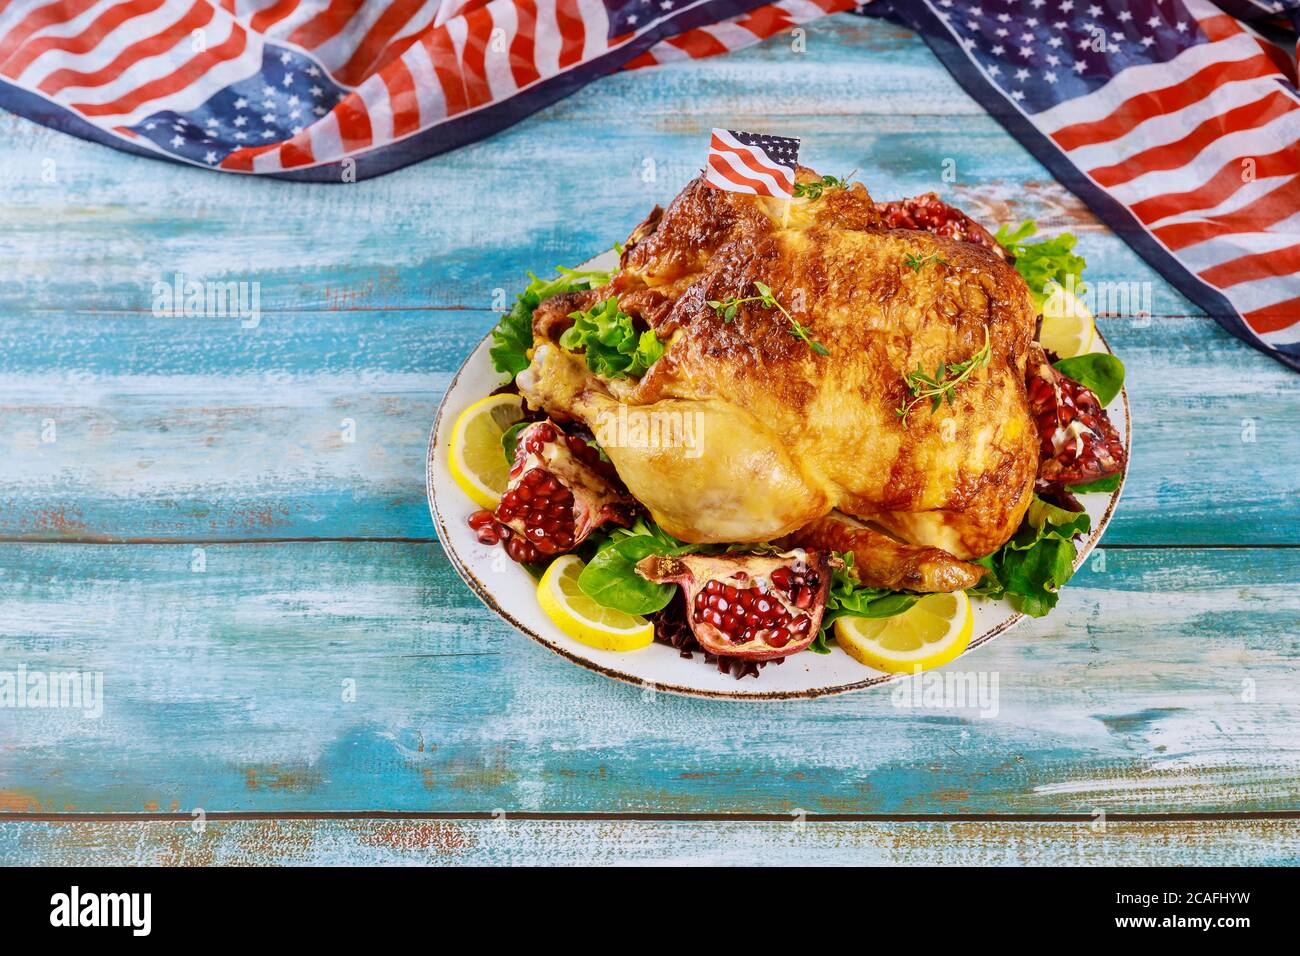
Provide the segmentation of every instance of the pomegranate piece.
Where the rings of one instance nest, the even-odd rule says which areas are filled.
[[[757,661],[787,657],[807,647],[817,635],[831,583],[832,558],[827,553],[797,549],[780,554],[749,554],[650,556],[637,563],[637,572],[650,581],[679,584],[684,595],[689,625],[701,648],[720,658],[739,658]]]
[[[573,550],[596,528],[608,521],[630,525],[633,500],[622,490],[612,465],[602,459],[596,447],[577,436],[567,434],[551,420],[545,420],[528,426],[519,433],[515,459],[509,473],[509,483],[493,516],[497,534],[504,541],[507,552],[516,560],[529,561]],[[486,540],[482,531],[474,527],[481,540]]]
[[[1028,365],[1027,385],[1030,407],[1040,438],[1040,465],[1038,475],[1041,490],[1096,481],[1122,471],[1126,461],[1126,453],[1117,431],[1095,395],[1087,388],[1064,375],[1053,367],[1040,348],[1031,350]]]
[[[989,231],[960,211],[944,202],[934,192],[906,199],[875,204],[887,227],[926,231],[935,235],[986,246],[1006,259],[1006,252]]]

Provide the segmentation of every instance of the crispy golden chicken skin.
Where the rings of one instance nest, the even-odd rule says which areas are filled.
[[[1039,446],[1026,398],[1025,367],[1036,315],[1028,289],[1012,267],[987,248],[918,231],[886,229],[864,187],[827,190],[819,200],[783,201],[719,191],[697,178],[661,213],[657,210],[630,236],[616,277],[604,288],[549,300],[536,310],[533,364],[517,380],[529,404],[597,431],[614,416],[687,423],[695,443],[635,440],[601,442],[628,488],[666,531],[689,542],[767,542],[800,530],[836,509],[886,530],[899,541],[968,558],[992,552],[1014,532],[1030,504]],[[641,380],[605,380],[588,371],[583,357],[557,344],[572,312],[613,296],[622,311],[655,331],[668,348]],[[983,347],[987,335],[991,358],[952,391],[952,402],[932,411],[927,399],[902,418],[897,411],[909,398],[907,373],[967,360]],[[740,306],[729,321],[707,303],[758,295],[760,282],[828,354],[818,354],[779,310],[755,301]],[[967,579],[971,571],[929,574],[936,583]],[[799,169],[800,182],[816,178],[810,169]]]

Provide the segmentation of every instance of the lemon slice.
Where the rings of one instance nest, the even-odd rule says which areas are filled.
[[[973,612],[966,592],[927,594],[905,613],[886,618],[838,617],[833,624],[838,645],[861,663],[886,672],[911,672],[939,667],[957,657],[968,645],[973,631]]]
[[[517,394],[498,394],[478,401],[461,413],[453,427],[450,445],[450,469],[453,478],[461,489],[481,508],[495,508],[508,483],[509,464],[505,459],[501,442],[504,432],[524,417],[523,399]]]
[[[1057,285],[1042,306],[1043,321],[1039,341],[1044,348],[1053,351],[1062,359],[1085,354],[1091,351],[1095,335],[1094,319],[1089,309],[1076,295],[1063,287]]]
[[[539,583],[537,593],[540,605],[555,624],[568,636],[589,646],[609,651],[629,651],[645,647],[654,640],[654,625],[643,618],[602,606],[582,592],[577,583],[585,562],[573,555],[562,555],[550,564]]]

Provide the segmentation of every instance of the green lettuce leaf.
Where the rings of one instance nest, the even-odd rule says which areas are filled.
[[[1015,259],[1015,267],[1025,280],[1039,309],[1056,285],[1070,289],[1078,296],[1087,292],[1081,276],[1087,263],[1083,257],[1073,253],[1077,238],[1069,233],[1063,233],[1054,238],[1030,243],[1023,241],[1037,232],[1036,224],[1028,219],[1013,231],[1005,224],[998,229],[995,238]]]
[[[1044,616],[1057,604],[1059,590],[1072,576],[1077,553],[1074,537],[1090,531],[1090,518],[1086,512],[1072,512],[1053,505],[1035,496],[1019,530],[1000,550],[975,562],[988,569],[988,573],[969,594],[994,598],[1006,597],[1017,610],[1034,617]]]
[[[530,283],[517,297],[510,311],[504,314],[491,334],[494,343],[488,351],[496,371],[510,374],[511,380],[530,363],[526,352],[533,346],[532,316],[534,311],[540,303],[556,295],[598,287],[607,283],[610,276],[608,272],[593,270],[582,271],[558,267],[559,276],[549,279],[541,279],[529,272]]]
[[[619,310],[616,299],[611,298],[584,312],[573,312],[570,317],[574,319],[574,325],[564,332],[559,340],[561,346],[572,351],[584,350],[586,364],[591,371],[605,378],[639,377],[664,354],[665,347],[650,329],[639,333],[634,327],[632,318]]]
[[[833,571],[832,582],[818,635],[808,649],[818,653],[829,653],[833,635],[832,626],[835,619],[842,616],[877,618],[888,617],[903,613],[915,604],[921,595],[906,592],[859,586],[851,552],[843,552],[840,556],[845,565]]]

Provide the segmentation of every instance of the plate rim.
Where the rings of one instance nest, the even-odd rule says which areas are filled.
[[[449,398],[474,357],[492,335],[490,329],[468,353],[444,390],[431,427],[425,457],[426,496],[440,546],[461,579],[488,609],[537,643],[591,672],[638,688],[710,700],[762,702],[816,699],[878,687],[913,677],[915,672],[875,673],[861,681],[794,690],[735,692],[689,687],[652,681],[598,663],[573,652],[523,624],[501,605],[463,560],[452,544],[445,521],[438,507],[433,480],[438,437]],[[1073,568],[1075,574],[1097,546],[1113,515],[1127,482],[1133,440],[1130,408],[1126,381],[1119,394],[1124,412],[1126,465],[1119,484],[1086,542],[1081,547]],[[1027,615],[1014,610],[1010,616],[972,640],[954,661],[991,642],[1016,625]],[[1100,328],[1095,333],[1109,355],[1115,354]]]

